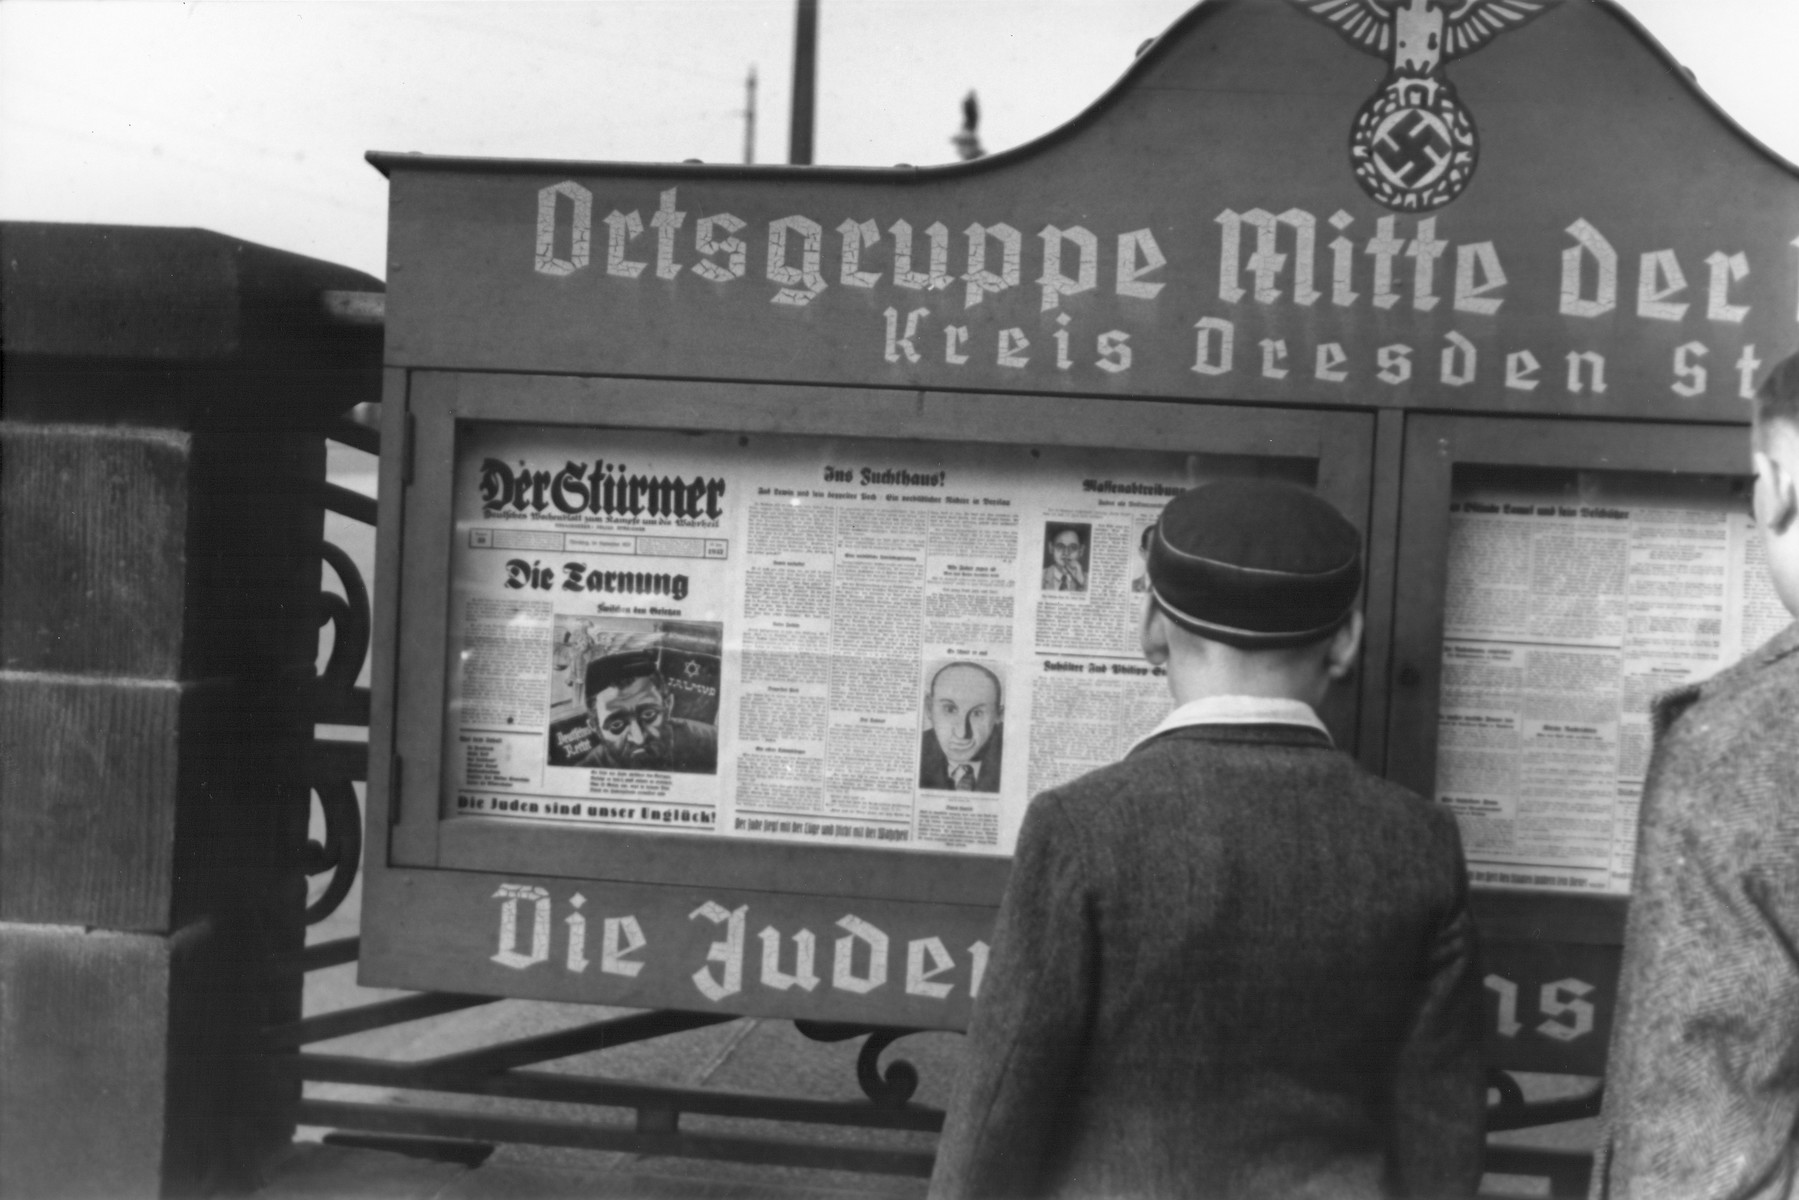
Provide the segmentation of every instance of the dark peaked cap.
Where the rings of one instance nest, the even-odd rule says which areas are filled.
[[[1361,580],[1361,536],[1331,504],[1306,489],[1274,481],[1227,480],[1191,489],[1166,504],[1148,548],[1147,572],[1154,602],[1177,624],[1201,636],[1243,649],[1267,649],[1304,645],[1333,633],[1351,613]]]
[[[592,660],[587,667],[585,681],[585,692],[588,700],[607,688],[624,688],[632,679],[659,674],[659,654],[654,649],[641,649],[610,654]]]

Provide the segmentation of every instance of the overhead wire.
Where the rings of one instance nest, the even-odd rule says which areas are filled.
[[[405,20],[428,23],[454,29],[483,38],[500,38],[538,51],[579,58],[592,65],[595,53],[592,47],[575,46],[534,36],[517,34],[516,29],[479,22],[466,22],[431,13],[421,12],[411,5],[396,5],[393,13]],[[703,80],[734,88],[741,86],[741,79],[709,71],[696,70],[686,64],[638,56],[632,59],[633,71],[649,69],[678,78]]]
[[[185,166],[234,178],[254,181],[266,189],[274,189],[362,215],[385,219],[385,210],[380,207],[347,202],[330,193],[299,185],[267,175],[210,162],[160,147],[88,130],[69,129],[32,117],[13,116],[8,123],[19,128],[34,129],[60,137],[94,142],[141,155],[180,163]]]

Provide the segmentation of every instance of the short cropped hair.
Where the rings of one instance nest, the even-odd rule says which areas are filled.
[[[1774,421],[1783,423],[1799,432],[1799,353],[1780,361],[1766,376],[1756,394],[1755,407],[1756,444],[1761,444],[1766,430]]]
[[[986,666],[976,662],[961,660],[954,660],[940,667],[931,677],[927,691],[927,697],[934,696],[936,683],[942,674],[953,668],[969,668],[979,672],[987,677],[993,685],[997,703],[1003,707],[1004,699],[1004,691],[1003,686],[997,674]]]

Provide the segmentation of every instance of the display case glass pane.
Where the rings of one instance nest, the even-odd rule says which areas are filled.
[[[1651,746],[1650,699],[1660,692],[1701,679],[1732,663],[1785,625],[1787,616],[1768,585],[1759,535],[1750,516],[1748,481],[1736,476],[1498,466],[1461,463],[1452,472],[1436,766],[1436,798],[1457,813],[1475,885],[1628,894],[1638,808]]]
[[[993,856],[1009,854],[1028,797],[1119,757],[1171,707],[1165,680],[1142,661],[1137,639],[1144,589],[1141,537],[1170,495],[1221,475],[1271,477],[1314,486],[1318,463],[1311,458],[608,428],[463,420],[456,429],[440,818],[502,818],[744,841],[768,840]]]

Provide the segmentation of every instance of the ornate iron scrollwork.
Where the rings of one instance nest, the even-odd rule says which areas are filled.
[[[901,1059],[893,1061],[884,1073],[880,1070],[879,1059],[882,1052],[896,1040],[912,1031],[872,1032],[864,1043],[857,1060],[858,1081],[864,1092],[875,1104],[886,1107],[903,1107],[915,1093],[919,1082],[918,1070],[907,1060]]]
[[[1488,1110],[1491,1113],[1509,1116],[1523,1108],[1526,1102],[1521,1085],[1509,1072],[1496,1068],[1488,1068],[1486,1072],[1486,1087],[1498,1091],[1498,1103]]]
[[[371,624],[370,604],[367,589],[354,562],[344,550],[329,541],[320,541],[321,556],[338,577],[345,591],[344,598],[329,592],[320,592],[321,624],[331,623],[334,631],[333,645],[326,667],[317,684],[315,696],[325,702],[317,706],[328,714],[335,709],[347,709],[350,703],[331,703],[354,695],[356,681],[368,652]]]
[[[310,764],[310,785],[324,814],[325,840],[309,839],[303,850],[303,866],[308,877],[331,873],[323,894],[306,908],[306,924],[317,924],[331,915],[351,890],[359,866],[362,842],[362,817],[353,782],[367,778],[367,752],[365,742],[314,739]],[[350,554],[331,542],[319,542],[320,556],[339,579],[345,595],[320,592],[320,624],[333,626],[333,642],[327,665],[313,686],[313,718],[321,724],[367,725],[369,697],[356,684],[368,652],[372,622],[368,590]],[[367,498],[332,487],[325,496],[326,507],[364,521],[370,517]],[[363,503],[348,503],[347,496]]]
[[[885,1108],[903,1108],[909,1103],[920,1082],[917,1069],[905,1059],[894,1060],[883,1073],[879,1061],[880,1055],[899,1038],[923,1031],[903,1028],[874,1027],[815,1021],[795,1020],[795,1028],[804,1036],[815,1041],[831,1043],[867,1036],[859,1052],[856,1066],[858,1082],[866,1096],[876,1105]]]
[[[1550,1099],[1528,1100],[1519,1081],[1511,1072],[1497,1068],[1487,1068],[1486,1079],[1487,1088],[1498,1091],[1497,1102],[1488,1106],[1485,1126],[1489,1133],[1529,1128],[1594,1117],[1599,1114],[1603,1100],[1604,1085],[1599,1080],[1583,1091]]]
[[[307,907],[305,917],[308,926],[323,921],[337,909],[353,885],[361,855],[362,835],[361,813],[352,781],[347,778],[325,782],[315,779],[311,787],[319,798],[325,817],[325,842],[309,839],[304,852],[304,868],[308,877],[328,872],[333,873],[322,895]]]

